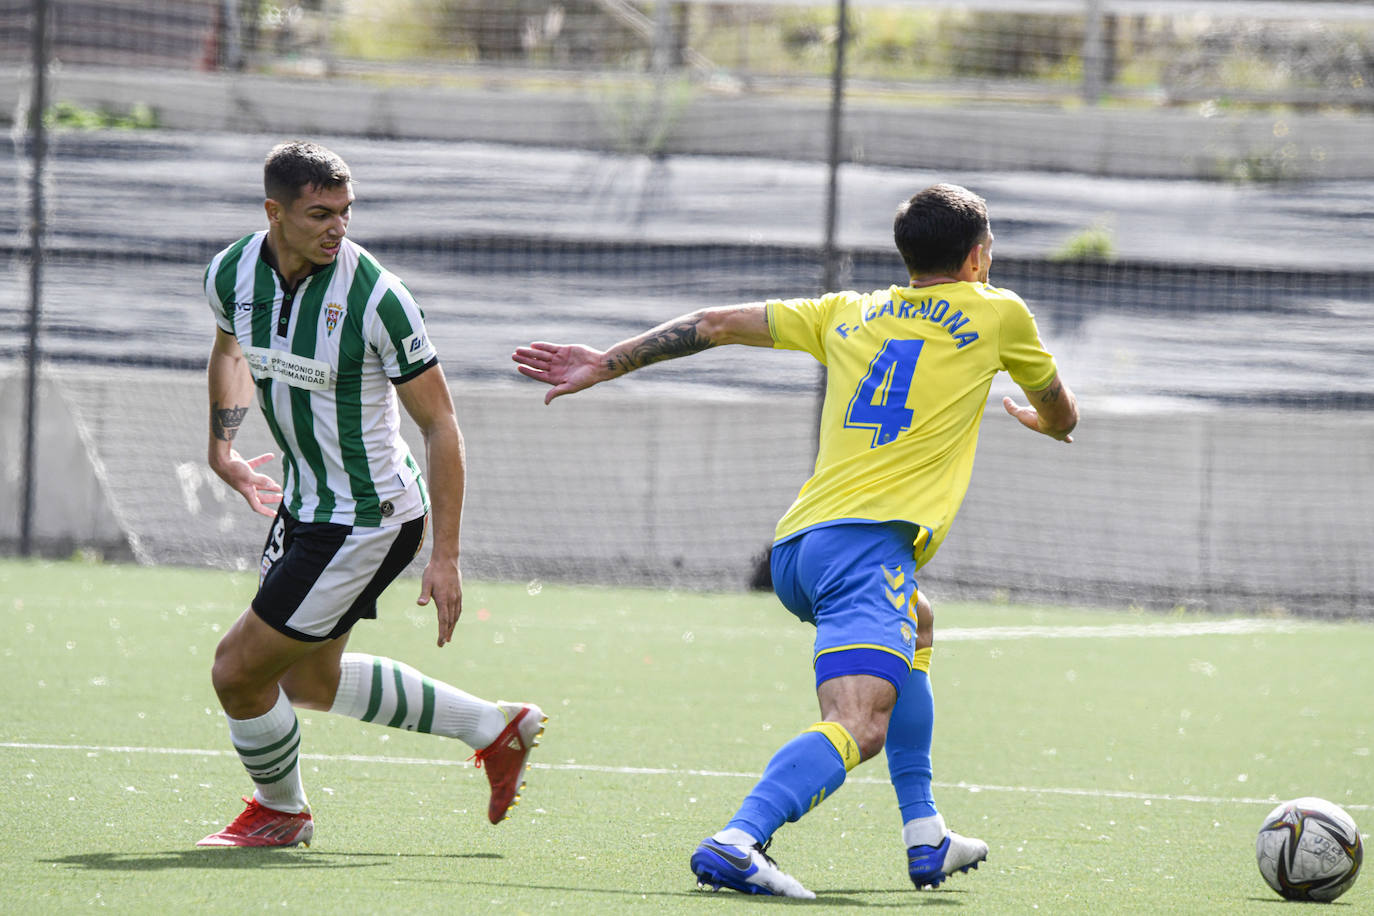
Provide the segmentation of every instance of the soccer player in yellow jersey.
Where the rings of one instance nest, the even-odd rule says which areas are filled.
[[[815,897],[798,880],[782,872],[764,850],[781,824],[798,819],[841,787],[848,771],[885,748],[901,814],[910,877],[917,888],[932,886],[987,859],[987,844],[949,831],[931,795],[932,695],[928,676],[934,615],[916,585],[916,571],[933,557],[948,531],[969,483],[980,424],[994,375],[1005,369],[1030,400],[1026,407],[1004,398],[1005,411],[1031,430],[1068,443],[1078,418],[1076,402],[1041,343],[1032,315],[1018,295],[988,284],[992,239],[985,201],[965,188],[944,183],[925,189],[897,208],[894,238],[909,273],[910,283],[865,294],[850,292],[707,309],[684,315],[602,352],[582,346],[535,343],[514,353],[520,372],[550,385],[545,403],[653,363],[728,344],[805,350],[828,368],[816,469],[778,525],[771,561],[775,592],[790,612],[816,627],[814,662],[821,720],[777,750],[757,784],[724,829],[700,842],[689,863],[701,886],[794,897]]]

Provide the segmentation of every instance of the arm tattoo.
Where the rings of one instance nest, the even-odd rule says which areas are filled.
[[[1063,390],[1061,382],[1057,379],[1046,389],[1040,393],[1039,401],[1045,405],[1053,404],[1060,399]]]
[[[693,317],[674,324],[667,324],[651,331],[645,340],[633,347],[626,353],[607,358],[606,368],[611,371],[628,372],[656,362],[693,354],[715,346],[714,342],[702,336],[698,330],[699,318]]]
[[[211,412],[211,427],[212,435],[217,439],[225,441],[233,441],[248,411],[248,407],[234,407],[220,408],[219,403],[213,402]]]

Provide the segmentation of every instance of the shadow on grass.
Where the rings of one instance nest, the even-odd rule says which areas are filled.
[[[347,853],[313,852],[296,849],[258,848],[212,849],[208,848],[147,853],[92,853],[71,855],[38,861],[43,864],[60,865],[98,871],[126,871],[133,872],[187,869],[217,870],[278,868],[293,869],[351,869],[382,866],[398,859],[412,858],[435,859],[501,859],[500,855],[493,853],[422,854],[412,853]]]
[[[564,894],[608,895],[617,897],[681,899],[688,896],[715,895],[725,906],[734,901],[751,906],[769,905],[778,906],[847,906],[863,908],[909,908],[918,903],[923,906],[966,906],[965,891],[955,889],[918,892],[913,889],[838,889],[818,892],[815,900],[796,899],[766,895],[753,896],[728,890],[710,891],[688,886],[678,889],[650,890],[607,887],[525,884],[521,888]],[[494,881],[466,880],[461,877],[439,878],[398,878],[396,884],[419,883],[441,883],[447,886],[483,886],[509,890],[510,884]],[[875,902],[874,897],[884,898]]]
[[[836,889],[832,891],[818,891],[817,903],[872,908],[909,908],[915,905],[924,907],[937,906],[965,906],[969,901],[964,896],[968,893],[961,889],[930,889],[918,891],[913,888],[896,889]],[[876,896],[885,898],[878,903],[870,899]],[[843,896],[849,894],[861,895],[863,899]]]
[[[1249,903],[1256,904],[1280,904],[1286,906],[1290,906],[1295,902],[1303,902],[1301,901],[1292,901],[1276,896],[1258,896],[1252,895],[1246,898]],[[1354,905],[1358,901],[1354,902],[1342,899],[1336,899],[1338,900],[1321,903],[1322,907],[1348,907]]]

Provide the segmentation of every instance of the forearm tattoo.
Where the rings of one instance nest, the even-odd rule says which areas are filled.
[[[607,370],[625,373],[656,362],[693,354],[715,346],[714,342],[702,336],[698,331],[699,317],[690,317],[674,324],[666,324],[650,332],[648,337],[624,353],[607,357],[606,366]]]
[[[213,402],[211,412],[212,435],[217,439],[224,441],[233,441],[248,411],[248,407],[233,407],[221,408],[218,402]]]
[[[1061,382],[1056,378],[1054,382],[1047,388],[1043,391],[1039,393],[1039,400],[1041,404],[1046,405],[1053,404],[1059,400],[1063,392],[1063,388]]]

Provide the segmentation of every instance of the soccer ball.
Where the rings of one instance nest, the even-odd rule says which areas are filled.
[[[1278,805],[1266,817],[1259,831],[1256,847],[1258,867],[1268,886],[1288,900],[1333,901],[1351,887],[1358,876],[1363,856],[1362,842],[1355,822],[1342,808],[1328,801],[1313,797],[1302,797]]]

